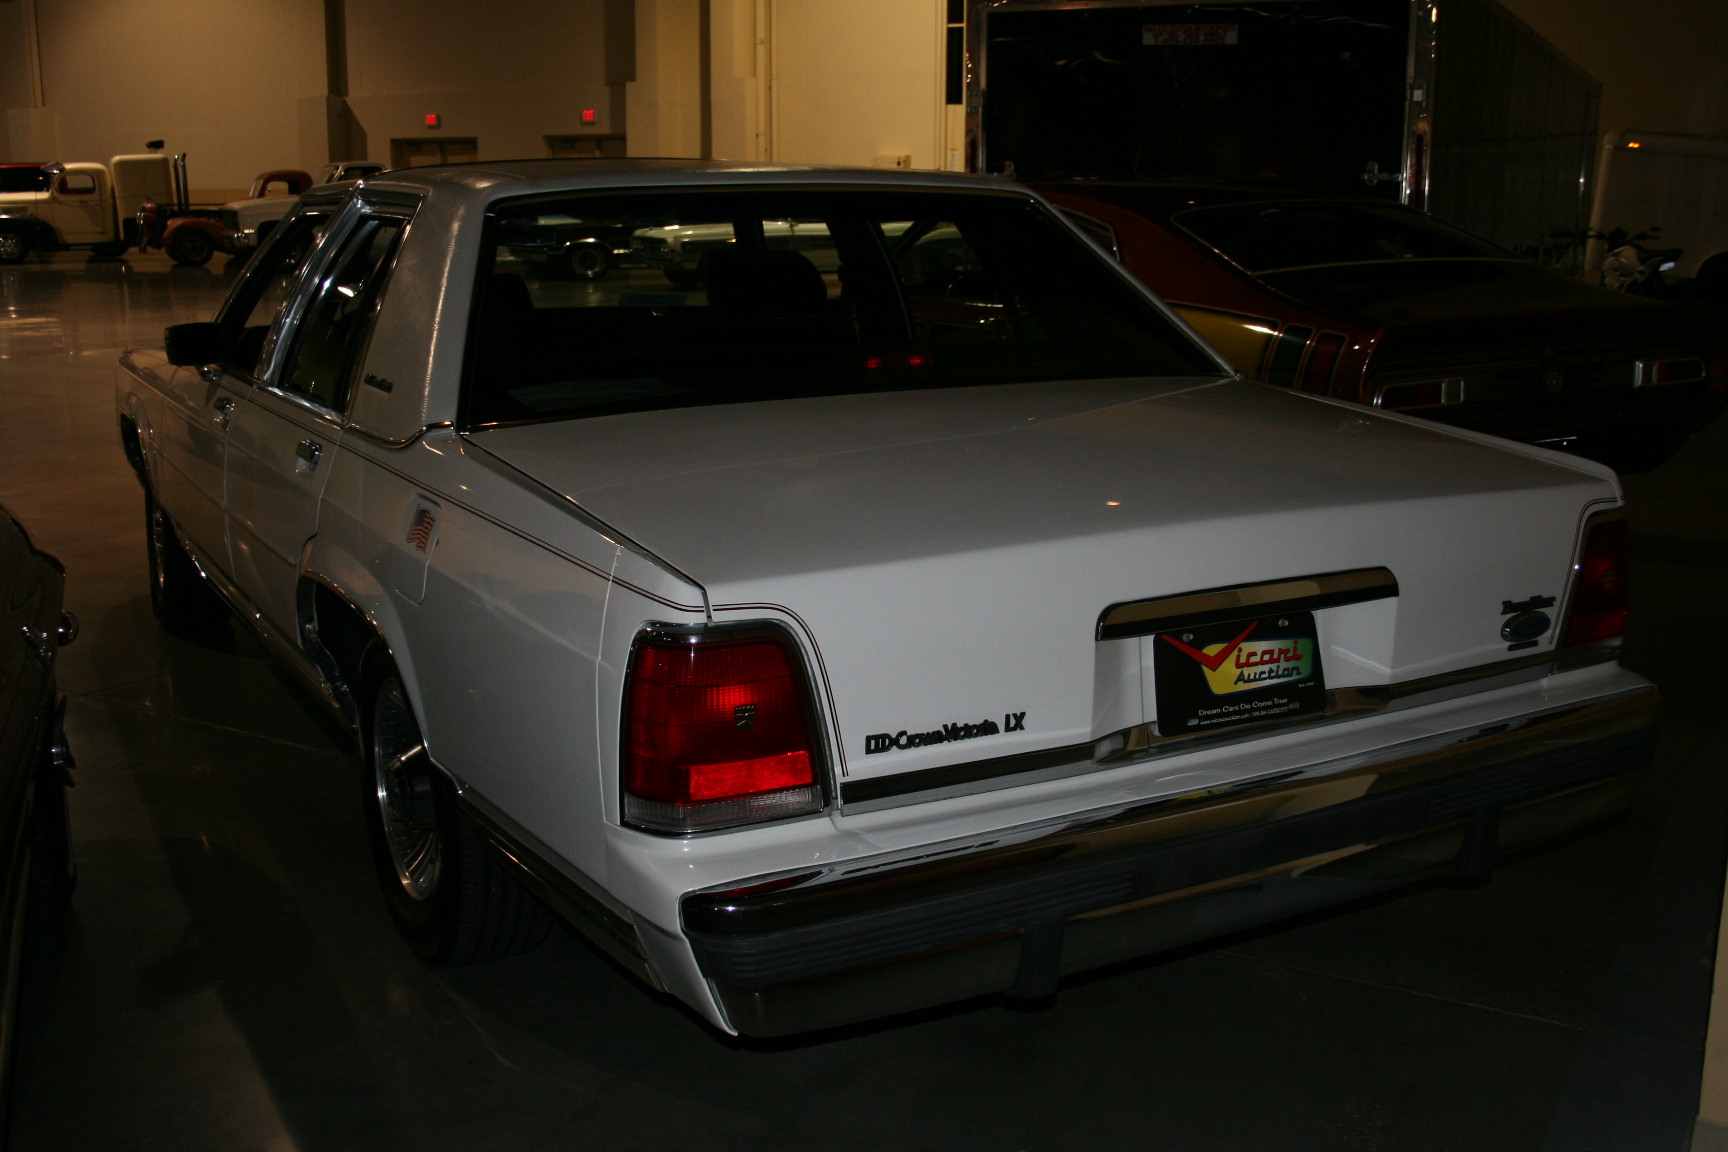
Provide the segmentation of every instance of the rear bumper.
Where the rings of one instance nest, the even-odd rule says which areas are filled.
[[[852,1022],[982,994],[1048,995],[1062,975],[1148,954],[1434,876],[1484,874],[1501,851],[1584,827],[1624,809],[1654,748],[1655,689],[1644,688],[1599,701],[1460,734],[1456,742],[1334,774],[1303,777],[1252,791],[1141,806],[1004,847],[887,868],[859,877],[750,894],[747,881],[722,892],[690,892],[680,903],[685,935],[732,1028],[747,1035],[781,1035]]]

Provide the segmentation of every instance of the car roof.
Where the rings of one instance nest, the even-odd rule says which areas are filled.
[[[1396,208],[1405,207],[1394,200],[1332,188],[1303,187],[1284,184],[1212,183],[1191,181],[1074,179],[1059,181],[1030,181],[1031,186],[1040,193],[1065,194],[1112,203],[1152,218],[1166,218],[1185,209],[1244,203],[1307,202],[1321,201],[1376,205]]]
[[[367,178],[366,190],[396,190],[459,199],[465,196],[484,202],[544,193],[612,188],[663,188],[762,184],[887,186],[911,189],[953,189],[1010,191],[1025,194],[1027,188],[1010,180],[959,173],[667,158],[566,158],[539,160],[488,161],[392,170]]]

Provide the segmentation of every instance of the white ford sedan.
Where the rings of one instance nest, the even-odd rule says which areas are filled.
[[[407,170],[309,194],[254,258],[214,321],[170,328],[165,352],[131,351],[117,376],[121,440],[146,489],[154,607],[170,628],[200,628],[230,611],[261,634],[357,735],[380,880],[391,912],[414,948],[436,963],[477,961],[534,944],[555,914],[723,1030],[766,1036],[809,1030],[978,995],[1049,996],[1064,975],[1424,878],[1486,872],[1501,851],[1573,830],[1624,808],[1653,746],[1654,689],[1615,662],[1626,609],[1626,531],[1613,474],[1587,461],[1241,379],[1124,271],[1023,187],[987,178],[671,161],[552,161]],[[640,254],[676,231],[710,240],[675,280],[646,255],[576,276],[541,256],[575,231]]]

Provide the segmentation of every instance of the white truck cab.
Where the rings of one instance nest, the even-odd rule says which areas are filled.
[[[0,193],[0,265],[20,262],[32,251],[87,247],[98,254],[117,255],[135,242],[127,229],[136,211],[145,200],[167,201],[173,197],[171,158],[163,153],[116,155],[105,165],[98,162],[72,162],[43,165],[50,177],[46,189]]]

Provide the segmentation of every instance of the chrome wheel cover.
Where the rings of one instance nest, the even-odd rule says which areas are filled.
[[[148,523],[151,589],[153,601],[159,605],[165,592],[166,582],[166,534],[168,530],[166,516],[158,509],[153,508]]]
[[[14,232],[8,230],[0,232],[0,260],[12,261],[21,257],[26,249],[21,236]]]
[[[422,902],[435,894],[441,873],[442,845],[438,830],[433,770],[401,681],[390,677],[380,686],[374,707],[371,754],[380,817],[387,846],[404,893],[411,899]]]

